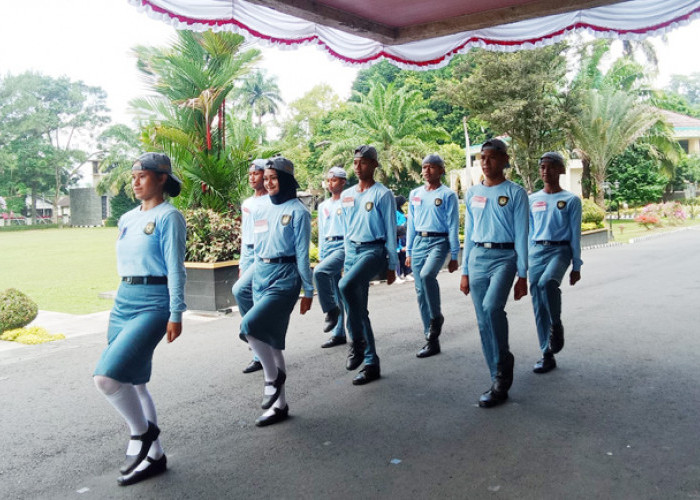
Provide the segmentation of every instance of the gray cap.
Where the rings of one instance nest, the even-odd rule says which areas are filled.
[[[335,177],[336,178],[343,179],[347,179],[347,173],[342,167],[336,166],[330,168],[326,175],[328,179]]]
[[[558,152],[554,151],[550,151],[543,154],[541,158],[540,157],[540,162],[545,159],[550,160],[561,165],[565,167],[566,163],[564,157]]]
[[[254,159],[251,163],[249,168],[249,172],[265,170],[268,161],[267,159],[257,158],[259,159]]]
[[[378,162],[378,155],[377,150],[373,146],[365,145],[361,145],[355,149],[354,154],[354,158],[361,158],[373,160]]]
[[[168,180],[163,188],[170,196],[174,197],[178,196],[181,190],[182,181],[173,174],[170,159],[166,154],[150,152],[141,155],[134,163],[131,171],[148,170],[168,175]]]
[[[423,160],[421,165],[428,164],[436,165],[442,167],[443,169],[445,168],[444,161],[437,153],[430,153],[432,154],[428,154]]]
[[[489,149],[495,150],[503,153],[507,155],[507,145],[502,140],[493,138],[488,140],[482,144],[481,151]]]
[[[293,176],[294,176],[294,164],[289,160],[281,156],[276,156],[267,160],[265,168],[269,168],[274,169],[278,171],[284,172]]]

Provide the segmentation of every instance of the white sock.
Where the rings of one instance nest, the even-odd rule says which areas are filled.
[[[157,425],[157,416],[155,406],[152,398],[145,384],[136,385],[135,388],[139,396],[144,413],[148,421],[152,422],[153,424]],[[148,456],[155,459],[159,459],[164,453],[159,437],[152,444],[148,452]],[[134,454],[138,453],[138,450],[134,453]]]
[[[277,377],[277,367],[273,353],[274,349],[268,344],[252,337],[248,334],[247,339],[249,344],[255,355],[259,358],[263,368],[265,382],[274,382]],[[264,395],[270,395],[274,393],[276,389],[273,386],[265,384],[264,389]]]
[[[145,433],[148,428],[148,423],[138,394],[135,388],[132,384],[121,383],[111,378],[98,375],[94,377],[94,382],[98,390],[103,393],[108,402],[120,413],[126,422],[130,430],[131,435],[140,435]],[[126,453],[128,455],[136,455],[140,449],[141,442],[136,440],[130,440]]]
[[[283,370],[286,374],[286,366],[283,351],[278,349],[272,349],[275,363],[278,370]],[[286,398],[286,384],[282,386],[279,397],[273,405],[273,409],[275,407],[282,409],[287,405]]]

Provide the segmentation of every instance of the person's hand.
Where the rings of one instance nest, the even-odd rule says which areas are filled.
[[[574,271],[572,270],[570,274],[570,284],[571,286],[575,285],[579,280],[580,282],[581,276],[580,271]]]
[[[470,293],[469,276],[467,275],[462,275],[460,283],[460,290],[463,294],[467,295]]]
[[[313,298],[311,297],[302,297],[300,303],[300,314],[303,315],[308,311],[310,310],[312,304]]]
[[[527,295],[527,278],[518,277],[514,287],[514,298],[516,301]]]
[[[451,274],[452,273],[458,269],[459,265],[457,260],[450,260],[448,264],[448,270]]]
[[[409,256],[407,256],[405,262],[405,266],[407,267],[411,267],[411,257]]]
[[[394,270],[387,270],[386,277],[387,285],[390,285],[394,283],[396,279],[396,274]]]
[[[180,336],[182,332],[182,322],[173,322],[169,321],[166,328],[167,340],[168,344],[172,342]]]

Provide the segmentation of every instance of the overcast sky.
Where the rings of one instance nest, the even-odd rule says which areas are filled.
[[[174,34],[174,30],[163,22],[151,19],[124,0],[32,0],[22,1],[0,0],[4,8],[0,17],[0,75],[17,74],[27,70],[33,70],[53,76],[64,76],[106,89],[114,122],[131,123],[131,118],[127,113],[128,101],[145,93],[129,49],[136,45],[166,45]],[[301,96],[315,85],[324,82],[330,84],[341,97],[348,97],[357,70],[331,58],[319,47],[307,47],[285,51],[265,47],[261,67],[266,68],[268,73],[276,76],[284,101],[289,102]],[[665,86],[671,73],[688,74],[700,71],[700,59],[694,51],[700,46],[700,19],[669,34],[667,45],[654,38],[660,58],[660,76],[656,86]]]

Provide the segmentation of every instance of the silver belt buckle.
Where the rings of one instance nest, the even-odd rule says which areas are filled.
[[[271,259],[269,258],[262,258],[262,261],[265,263],[270,263],[271,261]]]
[[[128,284],[132,284],[133,280],[134,279],[130,276],[128,277],[125,278],[127,279],[123,280]]]
[[[483,244],[484,248],[490,249],[492,248],[492,244],[491,242],[487,242]]]
[[[428,232],[421,232],[421,236],[424,237],[428,237]]]

